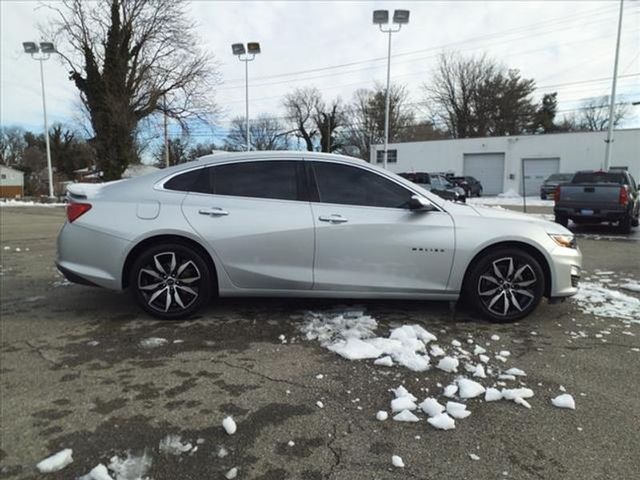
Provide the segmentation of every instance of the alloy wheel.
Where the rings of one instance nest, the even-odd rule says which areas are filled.
[[[507,317],[513,314],[517,314],[527,310],[536,299],[536,292],[538,280],[534,268],[526,261],[519,261],[513,257],[508,256],[494,260],[478,278],[477,291],[481,302],[490,313],[498,317]]]
[[[202,275],[195,262],[172,251],[167,251],[155,254],[138,272],[137,287],[149,308],[160,313],[178,313],[186,310],[194,304],[200,295]]]

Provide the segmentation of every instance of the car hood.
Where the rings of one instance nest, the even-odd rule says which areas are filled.
[[[546,232],[550,233],[565,234],[572,234],[569,230],[556,223],[537,216],[511,211],[501,207],[491,207],[475,205],[469,205],[469,207],[482,217],[508,221],[526,222],[529,224],[535,224],[544,228]]]

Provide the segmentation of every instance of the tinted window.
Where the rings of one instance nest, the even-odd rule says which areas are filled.
[[[624,173],[614,172],[580,172],[576,173],[571,182],[575,184],[582,183],[611,183],[623,185],[627,182]]]
[[[388,150],[387,158],[387,162],[390,163],[397,163],[397,150],[395,149],[392,149]],[[378,150],[376,153],[376,157],[377,163],[383,163],[384,161],[384,150]]]
[[[327,203],[394,208],[403,208],[412,195],[412,193],[399,185],[386,179],[379,175],[360,168],[332,163],[314,162],[314,171],[321,202]]]
[[[263,161],[259,162],[249,162],[237,163],[212,167],[213,172],[210,179],[213,193],[223,195],[291,200],[298,200],[298,186],[296,170],[297,162],[287,161]]]
[[[200,169],[190,171],[176,176],[172,178],[164,184],[164,188],[169,190],[189,192],[209,193],[209,189],[206,174],[207,169],[200,168]]]

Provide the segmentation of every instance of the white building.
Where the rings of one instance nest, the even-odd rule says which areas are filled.
[[[0,198],[9,198],[22,197],[24,194],[24,172],[8,167],[4,165],[0,165]]]
[[[389,144],[388,167],[392,172],[452,172],[458,175],[473,176],[482,183],[484,194],[493,195],[513,189],[522,195],[523,169],[526,195],[537,195],[540,184],[552,173],[572,173],[578,170],[601,169],[604,165],[606,132],[578,132],[549,134],[441,140]],[[637,180],[640,176],[640,128],[614,131],[610,167],[626,167]],[[382,165],[383,145],[373,145],[370,161]]]

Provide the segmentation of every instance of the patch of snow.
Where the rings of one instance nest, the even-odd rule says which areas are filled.
[[[290,441],[289,440],[287,444],[290,448],[291,447],[295,446],[295,442],[291,440]]]
[[[575,410],[575,401],[572,395],[564,393],[552,399],[551,401],[554,406],[561,408],[571,409]]]
[[[487,378],[485,370],[483,365],[482,364],[478,364],[474,367],[473,372],[473,377],[484,378],[482,379]]]
[[[459,360],[454,357],[447,356],[440,359],[437,368],[444,371],[449,373],[453,373],[457,372],[457,368],[459,365]]]
[[[446,430],[455,429],[455,423],[454,419],[450,417],[447,413],[442,413],[427,419],[428,424],[429,423],[437,429]]]
[[[236,478],[238,473],[238,468],[236,467],[234,467],[225,473],[225,478],[228,480],[232,480]]]
[[[498,341],[500,340],[500,336],[496,334],[494,334],[490,337],[492,341]]]
[[[152,462],[151,458],[145,451],[142,456],[135,456],[128,453],[126,458],[122,458],[118,456],[113,456],[110,461],[108,468],[115,473],[115,480],[140,480],[145,478],[147,472],[151,466]]]
[[[606,287],[599,283],[593,282],[581,282],[579,288],[578,292],[572,299],[577,305],[582,312],[601,317],[612,318],[630,321],[636,323],[640,323],[640,299]]]
[[[519,376],[526,376],[526,373],[522,370],[514,367],[509,369],[504,373],[508,375]]]
[[[480,356],[479,354],[479,359],[484,363],[488,363],[490,359],[490,357],[486,355],[482,354]]]
[[[430,417],[433,417],[445,411],[445,406],[441,405],[435,398],[429,397],[419,404],[419,408]]]
[[[456,402],[448,401],[446,405],[446,410],[449,415],[454,418],[459,419],[463,419],[471,415],[470,411],[466,410],[466,405],[461,403]]]
[[[391,408],[392,412],[399,412],[405,410],[413,410],[417,409],[417,405],[411,399],[411,397],[407,396],[396,398],[391,401]]]
[[[458,385],[453,384],[446,386],[443,392],[444,396],[451,398],[455,396],[458,391]]]
[[[408,391],[404,386],[401,385],[395,389],[391,389],[391,390],[394,394],[396,398],[408,397],[411,401],[415,402],[417,401],[417,397],[416,397],[409,392]]]
[[[237,426],[235,421],[234,420],[231,416],[228,416],[222,420],[222,425],[225,430],[227,434],[231,435],[235,434],[237,430]]]
[[[640,282],[633,280],[631,280],[627,282],[619,285],[620,287],[621,288],[630,291],[636,292],[640,292]]]
[[[388,413],[385,411],[378,411],[376,415],[376,419],[379,421],[384,421],[388,419]]]
[[[92,469],[89,473],[78,478],[78,480],[114,480],[109,473],[107,467],[103,464],[99,464]]]
[[[63,469],[67,466],[73,462],[72,453],[72,449],[67,448],[60,451],[55,454],[48,457],[38,463],[35,467],[42,473],[50,473],[58,471]]]
[[[374,365],[381,366],[392,367],[394,364],[393,360],[390,356],[386,355],[388,356],[381,357],[377,359],[374,361]]]
[[[435,357],[444,356],[446,352],[439,346],[437,345],[432,345],[430,348],[430,354]]]
[[[384,352],[377,348],[370,343],[364,341],[358,338],[347,338],[349,339],[339,341],[327,347],[328,349],[349,360],[357,360],[377,358]]]
[[[393,418],[394,421],[405,422],[418,422],[419,418],[409,410],[402,410],[400,413],[396,414]]]
[[[159,337],[150,337],[142,340],[140,342],[141,347],[146,348],[156,348],[164,345],[168,343],[167,339]]]
[[[461,378],[457,380],[457,384],[459,388],[459,396],[464,399],[473,398],[485,393],[485,388],[479,383],[469,379],[465,378]]]
[[[229,453],[227,449],[223,446],[220,446],[217,453],[218,458],[222,458],[226,457]]]
[[[469,198],[465,201],[472,205],[484,205],[489,206],[493,205],[510,206],[521,206],[523,203],[523,199],[517,192],[510,188],[509,190],[494,197],[485,197]],[[536,196],[529,196],[525,198],[527,206],[553,206],[554,204],[553,200],[543,200]]]
[[[169,434],[164,438],[160,441],[159,450],[161,453],[175,455],[180,455],[183,453],[188,452],[193,449],[193,445],[189,442],[183,443],[180,435]]]
[[[480,460],[480,458],[477,454],[471,453],[469,454],[468,454],[470,459],[476,461]]]
[[[401,457],[397,455],[393,455],[392,458],[392,465],[397,468],[403,468],[406,466],[405,465],[402,458]]]
[[[324,408],[324,405],[322,401],[317,401],[316,403],[317,407],[321,409]]]
[[[488,402],[497,401],[502,399],[503,397],[501,391],[495,388],[487,388],[485,392],[485,401]]]
[[[32,201],[16,200],[10,199],[5,200],[0,200],[0,207],[50,207],[48,208],[55,207],[63,207],[67,204],[63,203],[40,203]]]
[[[480,355],[486,353],[486,349],[478,345],[476,345],[474,349],[474,355]]]

